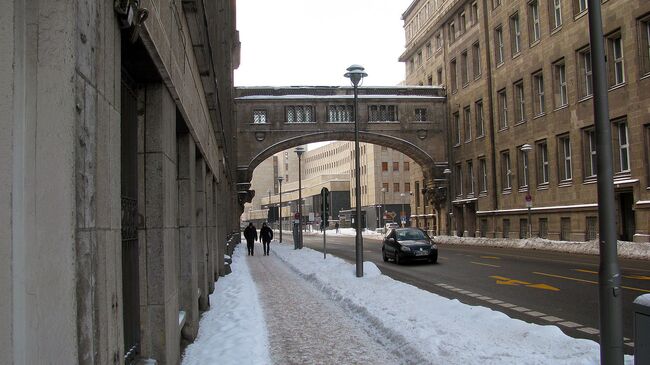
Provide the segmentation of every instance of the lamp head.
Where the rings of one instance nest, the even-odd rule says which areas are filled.
[[[348,73],[347,71],[344,75],[345,77],[350,79],[352,83],[355,87],[359,85],[360,81],[365,77],[369,75],[364,71],[365,69],[364,67],[357,64],[354,64],[347,68]]]
[[[282,176],[278,176],[277,180],[278,180],[279,183],[283,183],[281,182],[284,180]]]
[[[525,144],[520,147],[520,150],[524,152],[528,152],[528,151],[532,150],[532,146],[529,144]]]
[[[304,147],[300,146],[298,147],[296,147],[294,151],[296,151],[294,152],[298,155],[299,159],[301,156],[305,151]]]

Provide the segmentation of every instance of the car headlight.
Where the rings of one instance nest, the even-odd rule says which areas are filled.
[[[401,250],[405,252],[409,252],[412,250],[407,246],[401,246]]]
[[[431,249],[433,250],[437,250],[437,245],[434,243],[431,244]]]

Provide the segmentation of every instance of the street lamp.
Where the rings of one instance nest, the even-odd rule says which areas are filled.
[[[281,214],[282,208],[282,184],[283,178],[282,176],[278,176],[277,181],[278,179],[279,187],[279,207],[278,212],[280,224],[279,237],[279,242],[282,243],[282,231],[283,227],[282,223],[282,212]]]
[[[523,162],[522,166],[524,171],[523,172],[523,178],[524,178],[527,190],[525,200],[527,208],[528,218],[527,217],[528,229],[528,238],[532,237],[532,224],[531,217],[532,197],[530,194],[530,186],[528,172],[528,152],[532,150],[532,146],[528,144],[523,144],[520,148],[523,154]]]
[[[303,239],[302,224],[303,220],[302,213],[302,195],[301,188],[302,190],[301,181],[301,158],[304,152],[305,152],[304,147],[300,146],[295,148],[295,152],[298,156],[299,166],[299,170],[298,172],[299,176],[298,181],[299,179],[299,195],[298,206],[299,224],[299,228],[298,243],[294,244],[294,248],[298,249],[302,249],[303,245]]]
[[[380,217],[381,215],[380,222],[380,226],[383,230],[384,225],[383,218],[383,212],[385,209],[385,198],[386,188],[382,187],[381,189],[382,195],[382,202],[380,210]]]
[[[451,194],[450,185],[451,187],[450,181],[452,172],[449,168],[445,168],[443,171],[443,176],[444,174],[446,179],[447,185],[447,193],[446,191],[447,199],[447,212],[449,215],[449,219],[447,233],[449,236],[453,227],[453,216],[451,200]]]
[[[405,193],[400,193],[401,201],[401,202],[400,223],[403,228],[405,226],[405,222],[406,216],[404,209],[404,201]]]
[[[358,85],[367,74],[362,66],[354,64],[347,68],[347,72],[343,75],[347,78],[349,78],[353,86],[354,92],[354,123],[355,151],[355,193],[356,215],[356,237],[355,241],[356,261],[356,277],[363,277],[363,244],[361,232],[361,198],[360,193],[361,189],[360,184],[360,162],[359,139],[358,114]]]

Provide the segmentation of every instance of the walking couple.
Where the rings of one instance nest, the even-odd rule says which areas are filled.
[[[263,245],[264,255],[269,255],[269,249],[270,243],[273,237],[273,232],[271,228],[264,222],[260,231],[259,240],[256,228],[251,221],[244,231],[244,236],[247,242],[248,256],[254,256],[254,241],[257,240],[262,241]]]

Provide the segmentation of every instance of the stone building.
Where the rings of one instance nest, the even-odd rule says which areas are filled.
[[[531,223],[533,236],[565,240],[594,240],[598,231],[592,75],[590,58],[587,2],[582,0],[514,0],[415,0],[403,14],[407,48],[399,59],[406,64],[406,85],[443,85],[447,91],[450,141],[450,202],[452,206],[452,234],[472,236],[505,237],[526,237]],[[650,134],[650,96],[643,92],[650,81],[650,2],[638,0],[610,1],[602,3],[609,87],[609,100],[614,164],[618,235],[620,240],[650,242]]]
[[[232,70],[238,67],[239,47],[234,1],[5,1],[0,16],[0,116],[0,285],[0,364],[126,364],[149,358],[160,364],[179,364],[183,345],[192,341],[197,334],[200,312],[207,309],[215,280],[226,272],[223,263],[227,234],[238,230],[238,218],[243,206],[236,191],[236,145],[234,139]]]

